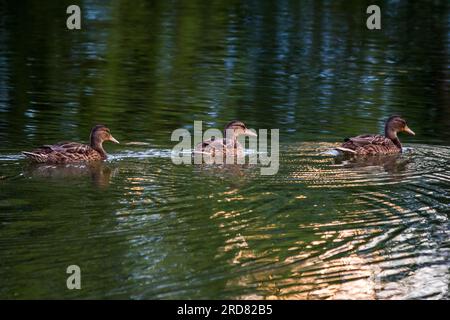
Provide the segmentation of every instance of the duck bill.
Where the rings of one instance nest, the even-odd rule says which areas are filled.
[[[407,126],[405,126],[404,131],[405,132],[409,134],[414,136],[415,135],[414,131],[413,131]]]
[[[244,134],[251,137],[257,137],[257,134],[254,132],[248,129],[246,129]]]
[[[114,143],[119,144],[119,141],[117,140],[112,136],[111,135],[109,141],[113,142]]]

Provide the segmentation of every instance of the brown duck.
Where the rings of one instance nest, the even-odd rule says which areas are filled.
[[[365,155],[388,154],[402,153],[402,146],[397,136],[397,132],[405,132],[411,135],[416,135],[407,125],[406,121],[399,116],[392,116],[386,121],[385,128],[385,135],[373,135],[367,134],[345,139],[345,141],[341,147],[335,148],[345,154]]]
[[[110,141],[115,143],[119,143],[111,134],[109,129],[102,125],[97,125],[92,128],[90,136],[90,145],[73,142],[62,142],[51,145],[45,145],[30,152],[22,152],[25,156],[34,162],[38,163],[59,164],[104,160],[107,159],[107,155],[102,145],[104,141]]]
[[[247,128],[245,124],[241,121],[233,120],[226,125],[224,131],[224,139],[212,139],[204,141],[198,144],[195,148],[194,153],[205,153],[209,154],[213,156],[226,154],[233,155],[243,155],[244,150],[241,144],[236,140],[239,136],[243,135],[256,137],[258,135]]]

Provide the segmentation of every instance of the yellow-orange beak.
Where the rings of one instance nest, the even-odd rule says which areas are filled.
[[[405,126],[403,131],[409,134],[414,136],[415,134],[407,125]]]
[[[111,135],[109,141],[113,142],[114,143],[119,144],[119,141],[117,140]]]
[[[254,132],[248,129],[245,129],[245,130],[244,134],[248,136],[255,137],[257,137],[257,134]]]

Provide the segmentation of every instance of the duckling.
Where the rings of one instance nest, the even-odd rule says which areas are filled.
[[[341,147],[335,148],[345,154],[362,155],[389,154],[402,153],[402,146],[397,136],[397,132],[405,132],[411,135],[416,135],[407,125],[406,121],[399,116],[395,115],[387,119],[385,126],[385,135],[373,135],[367,134],[345,139]]]
[[[244,154],[244,150],[241,144],[237,140],[238,137],[242,135],[257,137],[257,134],[247,128],[243,122],[237,120],[233,120],[226,125],[224,129],[224,134],[225,138],[221,139],[215,139],[215,138],[201,142],[195,148],[194,153],[207,153],[213,157],[219,155],[228,154],[226,155],[241,156]]]
[[[107,155],[102,145],[104,141],[110,141],[114,143],[120,143],[111,134],[109,129],[103,125],[97,125],[92,128],[90,136],[90,145],[73,142],[62,142],[51,145],[45,145],[30,152],[21,152],[30,160],[37,163],[58,164],[63,164],[80,162],[104,160],[107,159]]]

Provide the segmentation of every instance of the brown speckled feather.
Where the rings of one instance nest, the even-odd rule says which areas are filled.
[[[342,144],[342,147],[348,149],[355,151],[356,154],[364,155],[379,154],[392,154],[401,152],[400,148],[396,146],[392,140],[382,135],[362,135],[347,139],[347,141]]]
[[[238,155],[243,154],[244,151],[242,145],[236,141],[233,145],[233,142],[225,139],[210,139],[212,140],[207,140],[200,143],[195,147],[195,152],[199,152],[211,154],[211,156],[222,155],[226,154],[233,155]]]
[[[42,163],[69,163],[100,160],[104,159],[100,153],[88,145],[72,142],[62,142],[52,145],[45,145],[30,152],[23,152],[26,156],[35,162]]]

